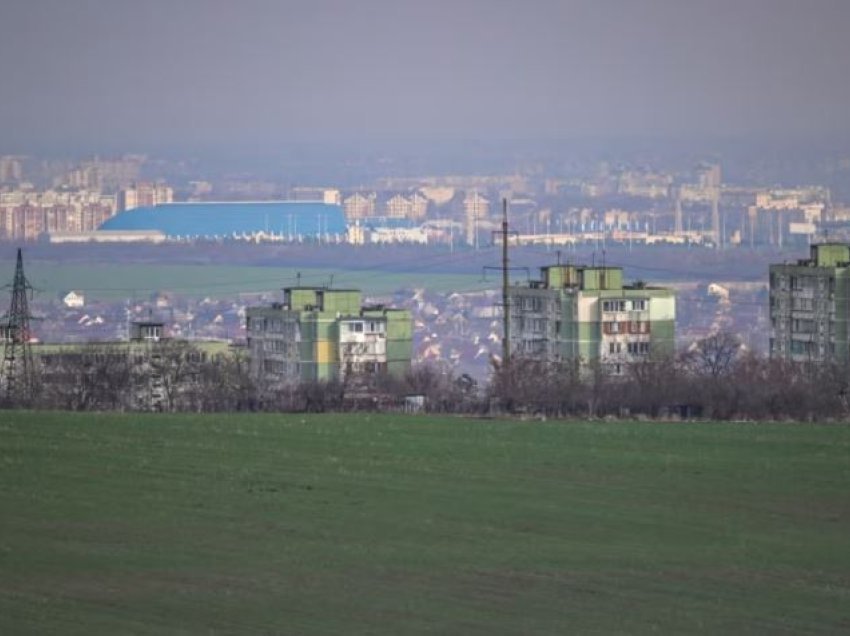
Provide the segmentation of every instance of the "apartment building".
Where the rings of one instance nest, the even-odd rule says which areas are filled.
[[[376,202],[377,196],[374,192],[365,194],[356,192],[345,198],[342,203],[346,220],[351,221],[358,219],[370,218],[376,216]]]
[[[488,220],[490,202],[477,191],[473,191],[467,192],[463,202],[465,225],[465,235],[466,243],[477,248],[479,239],[479,227],[481,222]]]
[[[299,381],[345,380],[355,375],[386,373],[401,377],[410,367],[412,348],[412,319],[409,311],[378,306],[362,306],[361,291],[313,287],[285,287],[283,302],[261,307],[252,307],[247,309],[247,331],[251,370],[253,377],[267,386],[277,386]]]
[[[125,211],[143,207],[150,207],[173,202],[173,190],[171,187],[161,183],[138,183],[130,187],[122,189],[118,192],[117,203],[117,212]]]
[[[850,358],[850,335],[848,331],[848,315],[850,305],[850,245],[838,243],[823,243],[810,246],[810,258],[799,260],[795,263],[772,264],[769,269],[771,335],[770,340],[770,357],[799,362],[847,362]]]
[[[50,190],[41,192],[16,190],[9,192],[0,193],[0,240],[17,240],[32,241],[37,239],[41,234],[61,232],[68,233],[77,233],[94,231],[104,222],[114,215],[116,207],[116,197],[93,191],[54,191]]]
[[[623,285],[622,268],[566,265],[541,267],[541,279],[509,288],[510,346],[513,355],[556,362],[576,361],[585,364],[599,362],[607,372],[616,375],[623,374],[629,365],[649,357],[671,354],[675,347],[675,293],[669,288],[647,286],[643,283]]]

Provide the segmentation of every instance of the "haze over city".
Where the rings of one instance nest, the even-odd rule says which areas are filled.
[[[850,88],[844,77],[850,53],[850,5],[842,0],[772,0],[681,2],[671,0],[586,2],[558,1],[513,2],[474,0],[421,2],[393,1],[228,2],[219,0],[170,2],[11,0],[4,2],[0,34],[0,71],[4,84],[0,116],[6,123],[3,140],[7,152],[94,152],[140,150],[268,150],[289,142],[416,140],[620,138],[826,138],[849,133],[846,111]]]

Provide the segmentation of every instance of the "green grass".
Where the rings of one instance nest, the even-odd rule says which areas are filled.
[[[297,285],[297,273],[301,273],[301,283],[307,285],[324,285],[333,280],[333,286],[360,288],[365,295],[379,295],[391,293],[400,289],[427,286],[430,291],[443,292],[455,290],[484,289],[495,287],[494,281],[482,282],[479,275],[463,274],[424,274],[420,271],[402,272],[367,270],[341,272],[337,269],[245,266],[125,264],[116,263],[108,266],[35,262],[27,265],[27,276],[39,293],[38,297],[54,297],[71,289],[86,292],[87,299],[111,300],[127,298],[145,298],[155,291],[168,291],[187,296],[202,297],[206,296],[219,297],[251,292],[278,291],[283,287]]]
[[[162,416],[0,412],[0,634],[238,633],[339,634],[793,633],[833,633],[850,630],[850,427],[800,425],[514,422],[391,416]]]

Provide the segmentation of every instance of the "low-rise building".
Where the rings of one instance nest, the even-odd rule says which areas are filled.
[[[622,267],[556,265],[541,268],[541,279],[509,288],[510,344],[512,355],[557,362],[600,363],[605,370],[615,375],[624,373],[628,365],[653,355],[657,356],[673,354],[675,347],[675,295],[673,289],[649,286],[640,282],[630,285],[623,285]]]
[[[389,373],[401,377],[410,367],[412,344],[412,323],[409,311],[378,306],[361,306],[361,291],[314,287],[284,288],[284,301],[267,306],[247,308],[246,328],[252,376],[265,386],[272,387],[300,381],[346,380],[353,375]]]
[[[68,344],[32,344],[32,353],[41,377],[41,384],[50,387],[57,395],[57,405],[72,405],[76,408],[94,408],[107,406],[114,409],[164,411],[175,410],[186,402],[192,402],[192,393],[198,389],[198,365],[212,359],[218,359],[231,353],[231,347],[224,341],[190,341],[167,338],[163,321],[151,319],[130,323],[128,340]]]

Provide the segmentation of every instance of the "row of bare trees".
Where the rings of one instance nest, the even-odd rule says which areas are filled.
[[[461,412],[480,408],[475,382],[466,376],[456,377],[447,370],[429,366],[417,366],[402,378],[377,375],[351,375],[344,382],[338,380],[305,382],[266,386],[251,378],[249,361],[243,354],[208,356],[187,341],[163,341],[150,348],[132,348],[93,344],[40,355],[36,377],[26,384],[26,390],[0,402],[0,407],[39,408],[78,411],[135,411],[210,412],[254,410],[292,412],[316,412],[354,410],[391,410],[404,408],[405,397],[412,394],[424,396],[428,411]]]
[[[599,416],[700,417],[705,419],[802,420],[845,419],[850,416],[850,365],[838,363],[797,363],[769,358],[747,351],[735,335],[721,332],[707,337],[677,356],[649,358],[623,367],[623,375],[612,375],[599,365],[559,365],[524,359],[514,359],[509,368],[496,368],[489,395],[507,411],[524,412],[550,416]]]
[[[140,356],[106,346],[91,345],[84,350],[42,357],[38,378],[29,392],[3,406],[77,410],[151,410],[201,412],[254,410],[308,412],[404,409],[408,395],[422,396],[426,411],[441,413],[521,413],[560,417],[646,416],[651,417],[701,417],[707,419],[834,419],[850,417],[850,367],[840,364],[797,364],[765,358],[745,350],[736,336],[718,332],[676,357],[646,359],[623,367],[623,374],[614,376],[598,364],[558,364],[514,357],[509,367],[495,365],[489,384],[481,388],[469,377],[438,366],[416,365],[402,378],[382,376],[349,376],[345,381],[309,382],[272,387],[262,386],[251,380],[247,358],[235,354],[208,358],[189,343],[177,341],[162,343],[153,355]]]
[[[255,388],[249,377],[247,360],[239,356],[222,356],[209,358],[201,351],[186,341],[166,341],[149,350],[136,350],[106,345],[92,344],[85,347],[58,351],[40,356],[36,376],[30,381],[25,394],[10,397],[5,406],[87,411],[155,410],[160,411],[232,411],[252,408],[255,397]]]

